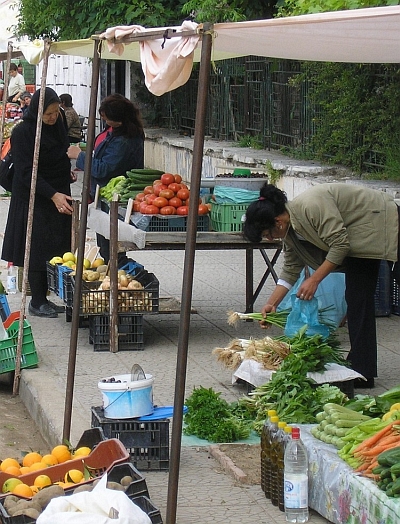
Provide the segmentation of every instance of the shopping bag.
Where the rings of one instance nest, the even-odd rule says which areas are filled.
[[[37,524],[151,524],[151,519],[144,511],[131,501],[127,495],[121,491],[112,490],[107,488],[107,475],[105,474],[100,480],[98,484],[89,492],[82,492],[52,499],[48,505],[37,520]],[[111,517],[114,513],[118,517]]]
[[[295,294],[291,294],[291,311],[288,316],[284,332],[287,337],[293,337],[303,328],[307,326],[305,333],[309,336],[312,336],[317,334],[323,336],[321,337],[326,338],[330,335],[330,330],[328,326],[321,323],[319,319],[318,306],[318,301],[315,297],[310,300],[302,300],[297,298]]]

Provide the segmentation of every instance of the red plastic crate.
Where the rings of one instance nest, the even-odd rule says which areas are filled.
[[[22,482],[32,486],[36,477],[41,474],[47,474],[53,483],[63,480],[67,472],[72,469],[77,469],[83,472],[85,465],[95,478],[100,477],[104,472],[108,471],[115,465],[121,463],[129,462],[130,456],[127,450],[120,440],[114,438],[99,442],[94,449],[88,456],[70,460],[66,462],[45,468],[41,470],[26,474],[18,477]],[[0,487],[8,479],[14,476],[0,471]],[[79,484],[89,484],[94,480],[89,480]],[[2,494],[0,497],[4,497],[8,494]]]

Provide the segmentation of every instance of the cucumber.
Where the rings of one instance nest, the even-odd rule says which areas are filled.
[[[383,452],[382,453],[378,455],[377,460],[379,464],[383,466],[390,467],[394,465],[399,462],[400,462],[400,446],[393,448]]]

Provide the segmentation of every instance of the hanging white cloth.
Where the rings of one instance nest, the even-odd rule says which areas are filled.
[[[199,34],[186,37],[174,38],[163,38],[152,40],[147,40],[140,42],[141,63],[145,78],[145,85],[151,93],[158,96],[175,89],[185,84],[189,78],[192,70],[194,51],[199,43]],[[100,37],[107,39],[108,51],[121,56],[124,50],[124,44],[120,41],[127,36],[147,32],[142,26],[133,25],[131,26],[117,26],[106,30]],[[173,29],[179,32],[196,30],[199,25],[190,21],[184,21],[181,26]]]

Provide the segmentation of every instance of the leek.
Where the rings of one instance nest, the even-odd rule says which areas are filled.
[[[252,320],[263,321],[270,324],[284,329],[286,325],[287,318],[289,314],[290,310],[284,310],[277,312],[269,312],[265,318],[261,313],[242,313],[230,311],[228,313],[228,324],[235,327],[239,320]]]

